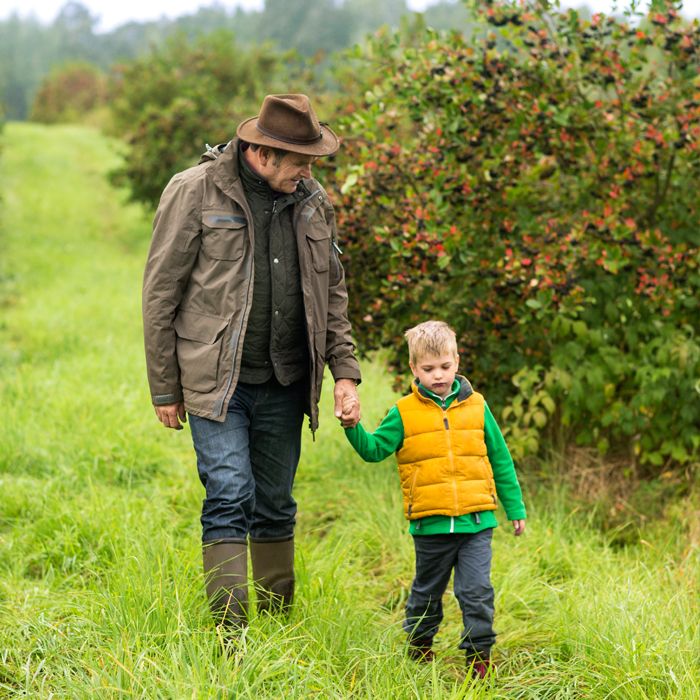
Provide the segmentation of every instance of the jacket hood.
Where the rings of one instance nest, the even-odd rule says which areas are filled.
[[[228,144],[227,143],[218,144],[213,147],[208,144],[205,144],[207,150],[203,153],[202,153],[198,162],[198,165],[207,162],[215,160],[224,152]]]

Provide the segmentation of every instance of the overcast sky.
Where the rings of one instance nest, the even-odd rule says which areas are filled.
[[[77,0],[95,15],[101,19],[97,29],[108,31],[131,20],[138,21],[154,20],[164,16],[171,18],[195,12],[198,6],[209,6],[213,2],[196,0]],[[0,18],[5,18],[14,12],[23,17],[33,15],[42,22],[47,24],[52,22],[67,0],[0,0]],[[567,0],[561,5],[574,7],[586,4],[594,11],[610,12],[614,5],[625,7],[630,3],[626,0],[583,0]],[[265,0],[220,0],[218,4],[227,8],[242,7],[246,9],[262,9]],[[700,17],[700,0],[685,0],[684,5],[684,14],[691,17]],[[434,0],[406,0],[410,9],[420,11],[430,4],[434,4]],[[641,2],[645,8],[649,2]]]

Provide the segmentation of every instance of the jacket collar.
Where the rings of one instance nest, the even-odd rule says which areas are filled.
[[[239,160],[239,149],[240,139],[236,137],[223,147],[219,146],[211,150],[215,160],[209,166],[210,175],[215,184],[228,196],[237,201],[246,197],[241,176]],[[320,187],[313,178],[303,180],[299,185],[296,192],[291,195],[297,204],[303,203],[319,190],[320,192]]]
[[[458,401],[463,401],[470,397],[474,392],[473,388],[469,381],[465,377],[461,375],[456,375],[460,382],[460,386],[459,391],[457,398]]]
[[[239,172],[238,151],[238,147],[239,139],[235,138],[227,144],[223,150],[209,167],[209,174],[215,184],[228,196],[237,201],[245,198],[243,187]]]
[[[455,402],[461,402],[465,400],[474,393],[474,391],[469,381],[463,375],[455,375],[459,382],[459,387]],[[414,393],[421,398],[434,403],[433,399],[426,389],[419,383],[417,379],[414,379],[411,387],[413,392]]]

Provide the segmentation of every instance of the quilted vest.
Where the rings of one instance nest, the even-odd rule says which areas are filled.
[[[405,429],[402,447],[396,452],[404,503],[404,516],[411,520],[433,515],[458,516],[473,512],[497,509],[495,484],[484,438],[484,425],[485,401],[482,395],[473,391],[466,380],[462,380],[462,392],[447,408],[443,409],[431,399],[421,394],[417,384],[412,384],[412,393],[396,402]]]
[[[245,193],[253,215],[254,253],[253,298],[244,340],[239,381],[256,384],[263,383],[274,375],[281,384],[286,386],[308,375],[309,358],[296,236],[292,221],[292,207],[296,200],[303,199],[304,191],[298,191],[275,199],[269,185],[255,174],[240,154],[239,167]]]

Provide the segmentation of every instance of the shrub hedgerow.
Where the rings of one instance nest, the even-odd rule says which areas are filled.
[[[597,14],[587,21],[574,11],[558,12],[549,2],[471,4],[477,23],[473,37],[424,31],[423,39],[380,36],[366,53],[364,97],[347,99],[344,154],[335,175],[340,230],[347,245],[351,312],[355,332],[364,351],[387,346],[401,382],[405,365],[402,331],[430,315],[446,319],[457,329],[464,370],[503,408],[515,453],[533,452],[554,433],[604,452],[620,451],[650,472],[697,460],[700,376],[698,234],[700,223],[696,185],[700,171],[700,25],[683,21],[670,3],[666,11],[624,19]]]

